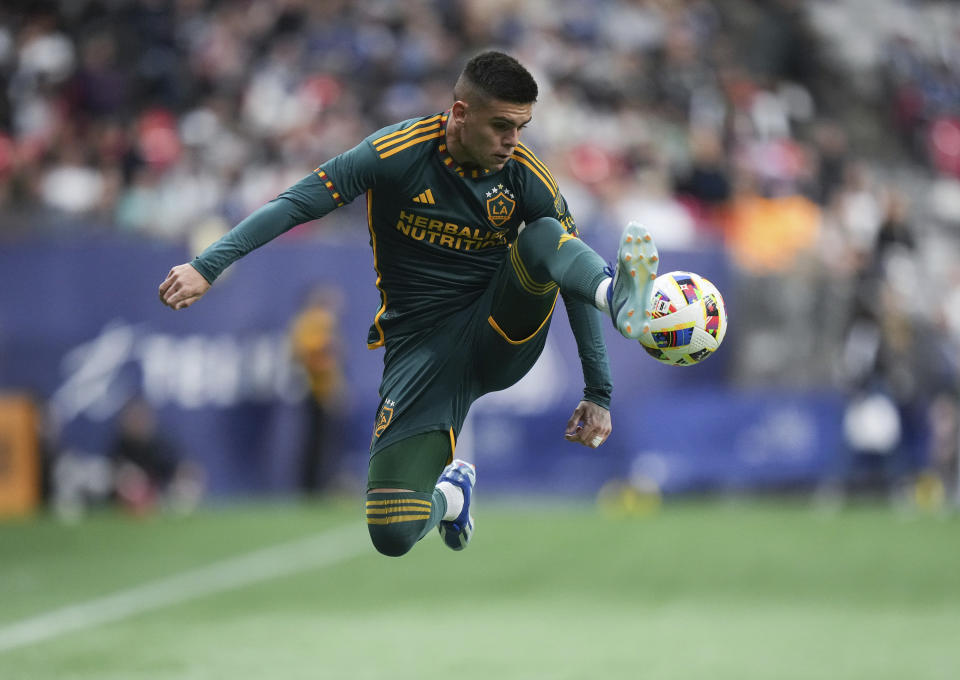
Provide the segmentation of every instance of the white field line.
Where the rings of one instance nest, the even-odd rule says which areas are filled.
[[[120,620],[149,611],[321,567],[334,565],[359,555],[371,547],[361,525],[352,524],[303,539],[262,549],[91,600],[58,609],[0,626],[0,653],[77,631]]]

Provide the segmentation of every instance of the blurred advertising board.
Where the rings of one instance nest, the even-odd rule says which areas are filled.
[[[5,245],[0,252],[0,390],[26,392],[42,407],[45,431],[54,433],[53,449],[103,457],[109,449],[120,410],[132,397],[144,397],[155,410],[162,429],[183,454],[205,467],[210,491],[215,494],[280,493],[293,488],[304,426],[302,404],[308,394],[306,381],[291,358],[289,328],[297,312],[318,285],[339,291],[343,370],[347,386],[334,435],[344,466],[362,478],[377,404],[382,353],[365,349],[366,332],[380,301],[369,246],[365,243],[322,243],[290,233],[232,266],[200,303],[176,313],[158,303],[157,288],[171,266],[191,259],[183,247],[114,238],[37,241]],[[462,434],[459,452],[484,462],[487,488],[506,490],[539,479],[545,491],[588,492],[609,477],[627,475],[644,465],[668,469],[663,488],[681,490],[708,484],[761,484],[817,474],[837,436],[829,399],[796,395],[740,395],[725,383],[730,354],[723,349],[699,367],[681,369],[662,366],[610,329],[607,338],[616,383],[613,412],[616,435],[598,452],[564,443],[562,430],[581,394],[581,377],[575,344],[559,304],[546,351],[534,371],[516,387],[481,399]],[[730,269],[721,251],[669,254],[670,261],[708,276],[723,292],[732,287]],[[727,296],[733,322],[726,343],[736,343],[735,302]],[[531,476],[547,460],[554,461],[546,478]],[[789,444],[781,447],[774,432],[784,432]]]

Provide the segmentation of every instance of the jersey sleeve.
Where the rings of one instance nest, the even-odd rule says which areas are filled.
[[[352,149],[337,156],[317,168],[309,175],[284,191],[275,199],[256,210],[198,256],[191,264],[211,284],[233,262],[298,225],[319,218],[348,203],[375,184],[376,155],[366,140]]]
[[[518,147],[513,158],[525,168],[523,203],[523,219],[527,224],[543,217],[550,217],[559,221],[566,231],[579,238],[575,220],[562,194],[556,181],[543,163],[525,147]]]
[[[355,147],[331,159],[320,166],[314,172],[339,206],[350,202],[376,185],[383,166],[380,162],[369,137]]]
[[[611,371],[602,329],[603,321],[601,314],[596,308],[571,295],[564,295],[564,302],[571,328],[574,334],[581,363],[584,381],[583,399],[597,404],[609,410],[613,388]]]

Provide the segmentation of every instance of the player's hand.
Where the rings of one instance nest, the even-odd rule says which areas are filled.
[[[597,448],[605,441],[612,431],[610,412],[606,409],[596,404],[584,400],[579,403],[568,422],[566,427],[565,440],[573,442],[577,442],[591,448]]]
[[[187,263],[173,267],[159,288],[159,297],[162,303],[176,311],[190,306],[206,293],[212,286],[191,264]]]

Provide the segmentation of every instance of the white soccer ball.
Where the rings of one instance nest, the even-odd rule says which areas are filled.
[[[721,294],[711,282],[695,273],[680,271],[674,271],[658,276],[655,281],[649,328],[639,341],[651,356],[663,363],[678,366],[689,366],[701,362],[712,354],[720,345],[726,333],[727,323],[726,309]]]

